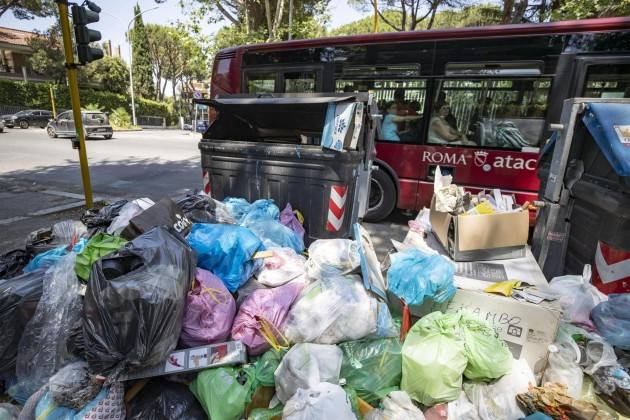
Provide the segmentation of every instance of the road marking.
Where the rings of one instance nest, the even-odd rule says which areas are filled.
[[[5,219],[0,220],[0,225],[4,225],[19,221],[24,220],[30,218],[26,216],[15,216],[17,217],[13,217]]]
[[[57,212],[71,209],[83,206],[86,202],[83,200],[81,201],[75,202],[53,207],[35,212],[29,213],[28,216],[41,216],[51,214]]]

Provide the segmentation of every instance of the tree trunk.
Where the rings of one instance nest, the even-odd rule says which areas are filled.
[[[277,0],[276,7],[276,12],[273,24],[273,32],[272,36],[273,36],[272,40],[277,40],[278,38],[278,32],[283,15],[284,5],[284,0]]]
[[[431,15],[430,14],[430,19],[427,25],[427,29],[431,29],[434,23],[436,15],[437,9],[437,4],[434,6],[432,6]]]
[[[177,109],[176,92],[176,86],[177,80],[175,77],[171,80],[172,84],[172,91],[173,99],[174,109]]]
[[[160,95],[162,99],[163,100],[165,96],[165,92],[167,84],[165,79],[163,86],[162,84],[162,86],[161,95]]]
[[[265,12],[267,24],[268,35],[268,39],[271,40],[272,36],[273,24],[272,25],[271,9],[270,0],[265,0]]]
[[[514,0],[503,0],[503,14],[502,18],[501,23],[506,24],[511,22],[513,7],[514,9]]]

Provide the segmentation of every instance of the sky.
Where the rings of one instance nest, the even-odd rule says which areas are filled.
[[[124,34],[130,21],[133,17],[133,9],[136,2],[132,0],[94,0],[102,9],[99,23],[90,24],[90,28],[96,29],[101,32],[103,40],[111,40],[113,47],[120,45],[123,58],[127,60],[129,53]],[[158,5],[152,0],[137,0],[142,11],[159,6],[154,10],[150,10],[142,15],[145,22],[161,24],[168,24],[184,18],[178,0],[168,0],[164,3]],[[331,0],[329,11],[331,18],[329,25],[332,28],[354,21],[364,16],[352,8],[344,0]],[[0,19],[0,26],[28,30],[44,30],[52,24],[53,18],[37,18],[33,20],[16,20],[11,13],[7,11]],[[206,34],[211,35],[217,31],[225,22],[209,25],[205,29]]]

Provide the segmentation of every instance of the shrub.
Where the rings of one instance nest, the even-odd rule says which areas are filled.
[[[111,112],[109,116],[110,123],[114,129],[124,129],[131,128],[132,124],[131,117],[124,107],[120,107]]]

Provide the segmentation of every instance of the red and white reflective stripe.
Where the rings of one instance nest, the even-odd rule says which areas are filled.
[[[209,172],[207,171],[203,171],[203,190],[206,194],[210,195],[211,191],[210,179]]]
[[[347,195],[347,186],[343,185],[333,185],[331,189],[329,202],[329,206],[326,230],[332,232],[338,232],[342,227],[345,210],[345,206]]]
[[[601,291],[607,294],[612,293],[626,293],[630,292],[630,252],[614,248],[602,241],[598,241],[594,259],[595,261],[592,283]]]

